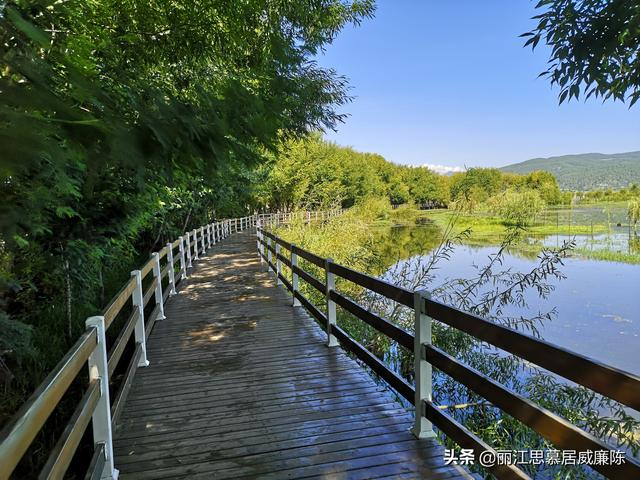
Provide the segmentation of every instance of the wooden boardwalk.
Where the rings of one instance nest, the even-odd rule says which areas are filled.
[[[151,366],[139,369],[115,431],[115,462],[122,479],[175,478],[248,478],[283,479],[306,478],[343,479],[398,478],[472,478],[461,469],[444,466],[441,447],[431,440],[416,440],[408,431],[413,419],[385,388],[375,383],[366,371],[339,348],[325,347],[325,334],[301,307],[292,308],[290,298],[259,263],[253,234],[236,234],[209,250],[181,285],[179,295],[171,298],[165,308],[167,319],[156,324],[147,344]]]

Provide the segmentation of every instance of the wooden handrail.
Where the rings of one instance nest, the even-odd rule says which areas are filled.
[[[101,395],[99,382],[96,379],[90,382],[89,386],[48,459],[39,477],[41,479],[56,479],[63,478],[85,431],[91,420],[91,417],[97,405]]]
[[[59,402],[97,345],[97,332],[95,328],[88,328],[85,332],[24,404],[0,433],[0,464],[2,468],[0,478],[11,474],[31,443]]]
[[[566,349],[480,317],[433,300],[426,300],[424,308],[428,315],[435,319],[535,364],[626,405],[640,412],[640,377],[570,351]]]
[[[634,409],[640,411],[640,377],[618,369],[480,317],[396,286],[384,281],[325,259],[283,240],[267,230],[258,228],[258,245],[275,254],[277,248],[270,244],[282,247],[331,273],[395,302],[418,311],[422,315],[462,331],[482,341],[506,351]],[[287,263],[282,253],[275,257],[288,265],[293,275],[297,275],[326,296],[327,302],[333,302],[409,350],[415,349],[417,355],[537,432],[558,447],[580,451],[612,449],[607,443],[494,381],[429,343],[416,342],[415,336],[368,310],[319,280],[291,260]],[[328,331],[337,338],[344,348],[358,357],[402,396],[412,402],[417,399],[416,390],[333,322]],[[423,415],[444,433],[463,447],[475,449],[478,456],[481,451],[496,451],[428,400],[420,399]],[[635,458],[628,458],[622,465],[590,465],[596,470],[612,478],[640,478],[640,464]],[[297,300],[326,328],[328,318],[301,293],[292,288],[293,280],[284,284]],[[501,465],[488,469],[499,478],[520,479],[529,477],[515,466]],[[276,266],[266,261],[271,270],[276,272]],[[260,250],[261,258],[268,260]],[[271,239],[267,243],[263,237]]]
[[[409,350],[413,349],[414,340],[414,336],[405,330],[375,314],[367,310],[350,299],[345,296],[340,294],[333,289],[330,293],[330,298],[343,308],[351,313],[391,339],[396,341],[400,345]]]
[[[127,302],[135,288],[135,282],[132,277],[112,299],[108,305],[103,311],[102,316],[104,316],[107,330],[122,308]]]
[[[108,361],[109,377],[111,377],[125,349],[126,345],[132,334],[140,316],[138,309],[134,309],[134,310],[127,320],[124,327],[121,331],[108,354]]]

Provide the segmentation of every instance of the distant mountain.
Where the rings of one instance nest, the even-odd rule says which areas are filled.
[[[544,170],[554,173],[562,189],[583,191],[596,189],[611,188],[615,189],[625,187],[632,183],[640,184],[640,151],[626,153],[608,154],[593,153],[561,156],[545,158],[537,158],[503,167],[500,170],[516,173],[526,173],[536,170]]]

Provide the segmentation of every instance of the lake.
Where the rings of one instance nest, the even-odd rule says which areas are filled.
[[[548,281],[555,288],[546,299],[540,299],[534,291],[526,295],[530,308],[526,313],[513,306],[505,308],[505,315],[514,316],[532,314],[556,309],[556,315],[552,319],[543,323],[539,330],[543,339],[608,364],[640,375],[640,265],[567,257],[561,270],[567,278],[561,280],[553,279]],[[441,231],[433,225],[412,227],[397,227],[382,229],[377,234],[378,250],[383,264],[394,266],[398,263],[422,261],[440,243]],[[486,264],[489,256],[497,251],[498,245],[477,246],[468,244],[457,245],[448,260],[442,261],[435,273],[434,285],[439,285],[455,278],[471,278],[476,272],[475,266]],[[537,264],[536,255],[530,251],[524,252],[513,251],[505,255],[502,269],[509,268],[522,272],[528,272]],[[555,247],[555,241],[562,242],[570,237],[557,238],[545,239],[544,244]],[[469,243],[476,244],[478,239],[473,239]]]

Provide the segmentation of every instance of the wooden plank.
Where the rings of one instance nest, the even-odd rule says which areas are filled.
[[[459,445],[464,448],[472,449],[474,457],[476,463],[479,463],[479,455],[485,451],[491,451],[495,454],[495,450],[485,442],[467,429],[462,425],[442,410],[438,408],[430,402],[424,401],[424,407],[428,421],[429,420],[440,430]],[[517,467],[512,465],[495,465],[487,469],[499,479],[512,480],[530,480],[530,477]]]
[[[320,293],[325,294],[326,289],[326,285],[321,281],[311,274],[307,272],[298,266],[292,268],[299,276],[302,279],[311,285],[319,291]]]
[[[426,345],[426,360],[434,366],[482,396],[500,409],[524,423],[550,441],[556,446],[565,450],[589,451],[600,450],[615,450],[615,448],[602,441],[593,435],[582,430],[550,411],[537,405],[526,398],[505,388],[497,382],[474,369],[459,362],[445,352],[431,345]],[[623,465],[593,465],[593,468],[609,478],[640,478],[640,463],[629,457]]]
[[[329,270],[339,276],[365,288],[404,305],[410,308],[414,308],[414,296],[411,291],[401,288],[387,282],[332,262],[329,265]]]
[[[406,433],[410,424],[404,416],[396,415],[370,419],[364,418],[359,421],[340,423],[329,421],[317,425],[323,429],[318,435],[318,427],[310,428],[300,428],[297,432],[287,431],[279,433],[269,433],[267,438],[264,438],[264,429],[243,430],[243,438],[227,434],[223,445],[217,435],[198,436],[199,441],[196,445],[190,438],[181,443],[172,441],[150,443],[146,442],[131,446],[121,451],[130,454],[123,458],[121,463],[137,463],[164,458],[161,453],[164,448],[172,448],[172,459],[178,457],[179,461],[199,462],[210,458],[212,449],[216,450],[216,458],[229,459],[241,456],[251,456],[283,451],[293,452],[294,457],[300,454],[301,449],[309,447],[328,446],[347,441],[358,441],[369,444],[368,439],[399,432]]]
[[[97,379],[91,381],[79,404],[76,408],[65,429],[49,456],[47,461],[40,474],[38,479],[52,479],[63,478],[86,429],[91,420],[92,415],[101,395],[99,382]]]
[[[365,309],[348,298],[333,290],[330,293],[330,297],[336,303],[363,321],[375,328],[382,333],[394,340],[400,345],[409,350],[413,351],[414,336],[405,330],[399,327],[371,312]]]
[[[345,477],[368,474],[380,476],[394,472],[432,472],[435,478],[452,478],[460,472],[443,467],[441,449],[430,442],[418,441],[410,434],[411,416],[398,404],[393,395],[339,348],[326,348],[326,334],[303,308],[291,308],[291,297],[260,264],[252,236],[240,232],[202,258],[181,285],[181,293],[170,298],[165,307],[166,320],[156,323],[146,345],[151,366],[138,370],[115,430],[115,462],[122,478],[221,478],[254,477],[292,478],[330,474]],[[298,293],[298,298],[322,324],[327,324],[323,313]],[[280,254],[279,259],[288,266],[286,256]]]
[[[131,277],[129,280],[113,298],[105,309],[104,309],[102,314],[105,320],[105,329],[108,329],[111,324],[124,305],[126,304],[136,286],[136,282],[135,277]]]
[[[288,267],[290,268],[291,266],[291,262],[289,258],[280,253],[276,255],[277,260],[278,259]]]
[[[150,425],[145,431],[128,431],[124,427],[119,428],[118,445],[124,448],[131,445],[146,444],[162,441],[178,442],[181,438],[188,444],[193,444],[193,438],[210,435],[215,435],[220,439],[245,435],[256,432],[256,424],[252,422],[238,422],[234,420],[215,422],[220,427],[212,433],[211,426],[211,421],[207,417],[185,423],[173,424],[167,423]],[[387,403],[373,406],[349,406],[342,408],[336,408],[331,411],[311,412],[293,417],[289,417],[282,421],[269,423],[269,428],[266,432],[264,424],[259,426],[260,436],[269,435],[280,432],[294,432],[307,429],[310,424],[317,429],[326,429],[333,430],[335,425],[341,422],[350,422],[357,421],[364,426],[368,425],[367,421],[376,419],[378,415],[382,415],[386,418],[390,416],[406,415],[406,411],[401,409],[394,400]]]
[[[154,298],[155,291],[156,285],[157,287],[158,282],[157,278],[154,278],[152,282],[147,289],[143,296],[143,306],[147,307],[146,306],[149,301],[153,296]]]
[[[326,327],[327,320],[325,315],[303,295],[299,291],[295,291],[295,296],[301,303],[307,311],[311,313],[322,326]]]
[[[111,350],[108,353],[108,367],[109,377],[110,379],[123,353],[127,343],[130,338],[132,333],[139,318],[139,312],[137,308],[135,308],[112,346]]]
[[[319,267],[324,269],[325,265],[325,259],[314,254],[298,246],[294,246],[294,251],[298,256],[314,264]]]
[[[353,353],[401,395],[409,401],[414,401],[415,390],[402,378],[394,372],[389,369],[384,363],[360,344],[349,336],[345,331],[336,325],[331,325],[331,331],[347,350]]]
[[[112,425],[115,425],[121,414],[123,409],[135,375],[142,352],[142,348],[141,344],[136,344],[136,348],[125,373],[120,386],[116,394],[113,398],[111,405],[111,409]]]

